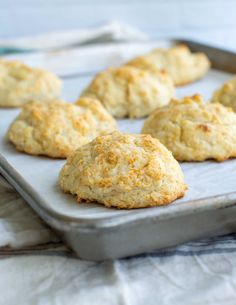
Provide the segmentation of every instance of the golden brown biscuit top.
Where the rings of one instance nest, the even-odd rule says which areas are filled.
[[[51,100],[43,103],[36,101],[25,104],[21,112],[11,125],[8,131],[8,139],[16,145],[17,149],[31,154],[42,155],[47,155],[53,157],[66,157],[70,154],[77,148],[89,142],[99,135],[107,133],[117,129],[116,122],[113,118],[104,108],[99,101],[89,98],[84,98],[79,100],[74,104],[67,103],[61,100]]]
[[[65,172],[73,164],[77,164],[78,173],[78,177],[81,170],[80,183],[83,185],[87,185],[105,188],[115,185],[118,190],[131,190],[135,187],[144,189],[159,181],[168,177],[171,173],[171,169],[176,171],[176,179],[183,176],[179,170],[179,166],[176,160],[174,160],[172,154],[157,140],[148,135],[134,135],[122,134],[118,132],[114,132],[111,134],[98,137],[88,144],[78,149],[68,160],[63,172]]]
[[[106,70],[102,72],[97,74],[89,88],[90,88],[90,90],[94,89],[98,89],[97,86],[99,87],[100,86],[100,82],[107,79],[113,79],[117,80],[117,84],[119,84],[119,80],[127,85],[130,84],[134,84],[145,78],[150,75],[149,71],[141,70],[134,67],[128,66],[121,66],[123,67],[113,68],[109,68]],[[154,71],[151,75],[153,78],[157,77],[159,81],[168,82],[170,81],[168,73],[164,71]]]
[[[206,73],[210,66],[210,61],[204,53],[191,53],[190,49],[185,45],[178,45],[169,49],[162,49],[158,48],[147,54],[142,56],[137,57],[127,63],[129,65],[146,70],[154,71],[160,69],[168,72],[176,85],[182,85],[188,83],[201,77]]]
[[[209,159],[214,159],[221,161],[236,156],[236,115],[231,108],[224,107],[223,105],[216,103],[204,103],[200,95],[196,95],[191,97],[186,97],[180,100],[172,100],[169,105],[157,110],[147,118],[143,126],[142,133],[149,134],[159,139],[173,154],[178,161],[201,161]]]
[[[173,157],[171,153],[157,140],[148,135],[123,134],[118,132],[113,133],[97,137],[91,142],[77,149],[67,160],[67,162],[61,170],[59,180],[61,188],[66,192],[76,195],[78,202],[85,200],[89,202],[94,202],[94,200],[109,207],[126,208],[137,208],[167,204],[178,198],[183,196],[187,188],[185,184],[182,171],[178,163]]]
[[[189,120],[195,122],[203,122],[201,123],[207,122],[223,124],[236,124],[236,117],[232,109],[223,106],[223,105],[216,103],[215,104],[211,103],[204,103],[202,97],[198,94],[191,97],[184,97],[182,100],[172,99],[169,105],[155,111],[151,116],[155,116],[157,120],[158,119],[166,119],[167,117],[171,119],[171,121],[178,121]]]
[[[29,122],[34,126],[40,125],[37,127],[44,129],[46,133],[49,128],[64,130],[71,128],[79,131],[80,133],[85,134],[91,130],[91,123],[94,118],[98,119],[99,121],[114,120],[106,111],[102,106],[100,102],[94,99],[90,98],[81,98],[74,104],[65,102],[61,100],[55,100],[44,102],[44,103],[36,101],[30,102],[23,106],[23,110],[17,120],[25,120]],[[42,121],[44,124],[42,125]]]
[[[236,112],[236,77],[233,77],[233,78],[224,83],[221,87],[214,92],[212,97],[211,101],[215,103],[221,103],[226,106],[232,107],[235,112]]]
[[[236,77],[234,77],[228,81],[224,84],[223,85],[221,89],[222,89],[222,93],[233,93],[233,91],[236,95]]]
[[[33,100],[44,101],[49,99],[53,99],[59,97],[62,83],[60,79],[55,75],[45,70],[40,69],[36,68],[32,68],[19,61],[12,61],[0,60],[0,107],[17,107],[21,106],[26,103]]]
[[[32,78],[35,78],[40,77],[46,73],[50,73],[49,72],[38,68],[32,68],[19,61],[8,61],[1,59],[0,60],[0,81],[4,81],[4,77],[5,79],[7,77],[12,79],[12,83],[14,81],[16,82],[28,80]]]
[[[111,120],[115,122],[115,121],[112,117],[105,109],[99,101],[93,98],[85,97],[81,97],[73,104],[77,106],[78,106],[85,111],[89,111],[101,121]]]
[[[98,98],[108,111],[113,115],[117,117],[133,117],[133,118],[145,116],[150,113],[156,108],[167,104],[172,96],[173,97],[175,92],[172,80],[165,72],[155,71],[151,73],[147,71],[128,66],[125,66],[117,68],[110,68],[96,75],[95,77],[85,90],[82,92],[82,96]]]
[[[147,64],[153,64],[155,61],[157,65],[158,65],[160,69],[172,69],[178,66],[182,68],[187,65],[193,65],[195,62],[197,65],[197,61],[202,59],[206,60],[209,65],[209,61],[204,53],[199,52],[197,53],[191,53],[190,49],[185,45],[181,44],[168,49],[159,48],[155,49],[149,53],[145,56],[141,56],[133,59],[128,63],[139,63],[144,65]]]

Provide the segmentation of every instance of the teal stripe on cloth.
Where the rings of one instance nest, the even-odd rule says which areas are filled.
[[[17,47],[0,47],[0,55],[4,55],[18,53],[24,53],[37,51],[33,49],[15,48]]]

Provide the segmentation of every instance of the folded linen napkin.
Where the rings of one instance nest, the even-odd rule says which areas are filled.
[[[54,32],[38,35],[27,37],[18,38],[0,39],[0,54],[3,53],[27,52],[34,51],[47,51],[58,50],[85,44],[110,42],[113,41],[138,41],[147,39],[147,36],[143,33],[127,25],[124,25],[116,22],[112,22],[107,24],[95,27],[85,29],[71,30],[60,32]]]

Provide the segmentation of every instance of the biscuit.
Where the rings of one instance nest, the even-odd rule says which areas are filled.
[[[116,129],[116,123],[112,116],[108,113],[98,100],[86,98],[82,98],[74,104],[67,103],[63,101],[57,100],[42,103],[37,101],[27,103],[23,108],[21,112],[11,125],[6,136],[11,142],[15,144],[16,148],[20,151],[35,155],[46,155],[51,157],[62,158],[68,157],[75,149],[93,140],[96,136],[110,132]]]
[[[225,83],[218,89],[214,92],[212,97],[211,102],[224,104],[223,105],[225,106],[232,107],[235,112],[236,112],[236,77],[233,78],[229,80]]]
[[[34,100],[43,101],[59,97],[61,89],[61,82],[58,77],[47,71],[35,68],[31,68],[24,64],[18,61],[10,61],[0,60],[0,107],[19,107],[30,101]]]
[[[168,72],[173,81],[176,86],[181,86],[192,82],[203,77],[206,74],[210,67],[210,62],[206,55],[202,53],[192,53],[187,46],[183,45],[179,45],[169,49],[157,49],[143,56],[137,57],[127,63],[127,65],[134,66],[134,67],[150,71],[161,70]]]
[[[167,106],[157,110],[148,117],[143,126],[142,133],[147,134],[159,139],[173,154],[176,159],[180,161],[203,161],[207,159],[214,159],[218,161],[222,161],[232,157],[236,157],[236,115],[231,108],[227,108],[220,104],[214,103],[204,104],[200,95],[196,95],[192,97],[186,97],[179,101],[174,100]]]
[[[97,202],[109,207],[123,208],[126,209],[165,205],[183,196],[187,188],[185,184],[182,171],[178,163],[173,157],[171,153],[157,140],[148,135],[134,135],[122,134],[118,132],[114,132],[108,135],[98,137],[88,144],[76,150],[67,160],[59,175],[59,182],[63,191],[75,195],[78,202]]]
[[[146,71],[131,67],[125,66],[118,68],[111,68],[95,76],[92,82],[82,94],[82,96],[94,97],[100,100],[109,113],[118,118],[128,117],[133,118],[137,118],[146,116],[152,112],[156,108],[168,104],[170,100],[175,94],[175,90],[172,81],[166,73],[159,72],[150,73]]]

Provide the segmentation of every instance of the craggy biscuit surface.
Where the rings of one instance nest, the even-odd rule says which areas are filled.
[[[30,101],[34,100],[43,101],[59,97],[61,89],[61,81],[53,74],[49,72],[40,69],[32,68],[18,61],[12,61],[0,60],[0,107],[19,107]]]
[[[156,111],[146,119],[141,133],[149,134],[158,139],[171,151],[176,159],[180,161],[202,161],[208,159],[215,159],[218,161],[222,161],[231,157],[236,157],[236,115],[231,108],[227,108],[220,104],[214,103],[204,104],[200,96],[196,96],[183,98],[181,101],[173,100],[168,106]]]
[[[108,207],[124,208],[126,209],[165,205],[183,196],[187,188],[185,184],[182,171],[178,163],[173,157],[171,153],[157,140],[148,135],[134,135],[122,134],[118,132],[114,132],[108,135],[98,137],[88,144],[76,150],[68,159],[60,173],[59,180],[60,185],[63,191],[75,195],[78,201],[97,202],[103,204]]]
[[[75,149],[89,142],[99,135],[111,132],[116,129],[116,123],[112,116],[108,113],[98,100],[87,98],[82,98],[74,104],[67,103],[63,101],[57,100],[42,103],[40,102],[32,102],[25,105],[21,112],[11,125],[7,134],[8,139],[13,143],[19,151],[23,151],[29,154],[38,155],[46,155],[52,157],[64,158],[69,156]]]
[[[107,110],[114,116],[119,118],[126,117],[136,118],[143,117],[151,113],[156,108],[168,104],[170,100],[174,95],[175,91],[172,80],[170,78],[166,73],[157,71],[152,73],[142,70],[127,66],[117,68],[111,68],[96,75],[92,82],[82,94],[84,96],[94,97],[100,100]]]
[[[225,83],[218,89],[213,93],[213,96],[211,102],[218,103],[220,103],[226,106],[231,107],[232,107],[235,112],[236,112],[236,77],[233,78],[229,80]]]
[[[206,74],[210,67],[210,62],[206,55],[202,53],[191,53],[188,47],[184,45],[179,45],[169,49],[157,49],[145,55],[137,57],[127,63],[127,65],[133,66],[142,69],[152,71],[159,70],[163,70],[168,72],[173,81],[176,86],[180,86],[194,81],[201,78]]]

